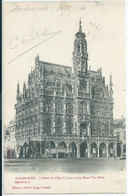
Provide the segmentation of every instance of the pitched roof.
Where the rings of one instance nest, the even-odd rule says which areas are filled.
[[[62,65],[58,64],[49,63],[49,62],[40,61],[40,63],[42,63],[44,71],[44,74],[45,82],[50,85],[54,85],[55,80],[59,77],[60,79],[60,81],[63,86],[68,85],[66,86],[71,86],[71,77],[72,67]]]
[[[72,67],[58,64],[51,63],[47,62],[41,61],[43,65],[44,69],[46,69],[48,71],[53,71],[53,73],[60,73],[66,75],[68,74],[66,73],[71,73]]]
[[[7,128],[16,123],[16,117],[14,117],[12,121],[11,120],[7,126]]]

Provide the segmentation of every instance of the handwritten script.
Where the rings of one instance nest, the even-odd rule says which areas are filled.
[[[56,36],[57,34],[61,32],[61,31],[54,32],[52,33],[48,33],[47,30],[45,30],[42,32],[39,31],[34,28],[32,28],[28,34],[24,34],[20,36],[19,35],[14,33],[14,34],[11,38],[9,42],[9,48],[12,49],[18,48],[19,46],[30,42],[38,39],[42,37],[42,38],[45,37],[45,38],[49,37],[51,38],[52,36]]]
[[[35,45],[27,50],[20,54],[14,58],[9,62],[7,63],[9,64],[21,56],[25,54],[31,50],[42,44],[47,41],[56,36],[60,33],[61,33],[61,31],[57,31],[52,33],[47,33],[47,31],[46,30],[41,33],[42,32],[35,31],[34,27],[27,36],[27,34],[24,34],[24,35],[20,37],[16,34],[10,39],[9,46],[10,49],[15,49],[19,47],[20,45],[25,44],[32,41],[37,39],[41,37],[45,37],[45,39],[42,39],[44,40],[40,42]]]
[[[14,13],[31,12],[47,12],[47,11],[51,12],[55,12],[59,13],[60,17],[61,16],[65,15],[68,16],[74,11],[86,11],[84,10],[88,7],[88,3],[86,2],[83,3],[78,1],[76,2],[71,3],[73,2],[64,1],[66,2],[60,1],[62,2],[59,2],[57,6],[51,6],[51,4],[47,2],[42,2],[38,4],[37,2],[36,4],[30,3],[18,4],[18,3],[13,5],[15,5],[11,10],[10,8],[10,12]],[[92,6],[93,5],[95,6],[99,6],[103,5],[103,2],[99,2],[95,1],[94,2],[90,2]]]

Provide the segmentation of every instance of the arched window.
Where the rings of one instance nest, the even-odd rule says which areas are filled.
[[[98,104],[97,109],[97,116],[100,116],[100,106]]]
[[[72,114],[73,112],[73,107],[71,103],[68,103],[66,106],[66,113],[68,114]]]
[[[47,119],[46,122],[46,128],[45,126],[46,132],[47,134],[51,134],[51,119]]]
[[[107,117],[108,113],[108,106],[106,106],[105,109],[105,114]]]
[[[61,119],[58,119],[56,122],[56,131],[58,134],[62,134],[62,123]]]
[[[92,91],[91,89],[92,95],[92,100],[94,98],[95,90],[94,86],[92,86]]]
[[[90,105],[90,112],[93,116],[94,112],[94,106],[92,105]]]
[[[84,52],[84,45],[82,43],[82,52]]]
[[[85,123],[81,123],[80,126],[80,134],[81,138],[82,136],[86,136],[87,134],[87,125]]]
[[[61,92],[61,84],[59,80],[57,83],[57,91],[60,92]]]
[[[80,52],[80,45],[78,45],[78,52]]]
[[[50,112],[51,110],[51,101],[49,100],[47,100],[45,104],[46,104],[45,107],[45,112]]]
[[[102,115],[105,116],[105,109],[102,105]]]
[[[123,153],[126,153],[126,144],[124,144],[123,147]]]
[[[98,136],[102,136],[101,123],[99,120],[97,123],[97,134]]]
[[[100,121],[98,121],[97,126],[97,130],[100,130],[101,129],[101,125]]]
[[[57,114],[62,113],[62,106],[61,102],[57,102],[59,103],[56,103],[56,113],[59,113]]]
[[[105,124],[105,130],[108,130],[109,128],[109,124],[108,120]]]
[[[68,120],[66,124],[66,126],[67,134],[71,134],[72,132],[73,125],[71,120]]]
[[[105,110],[108,111],[108,106],[107,107],[106,105]]]
[[[85,102],[81,102],[80,105],[79,109],[80,113],[85,113],[86,115],[87,111],[87,104]]]

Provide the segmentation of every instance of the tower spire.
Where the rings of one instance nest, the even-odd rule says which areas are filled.
[[[82,27],[81,22],[82,24],[81,20],[81,16],[80,18],[79,25],[79,31],[82,32]]]
[[[17,87],[17,102],[19,100],[20,94],[20,89],[19,82],[18,80]]]
[[[113,85],[112,80],[112,75],[110,75],[110,77],[109,87],[110,91],[110,95],[112,98],[113,92],[113,87],[112,89]]]
[[[26,84],[24,80],[23,87],[23,96],[25,100],[26,97]]]
[[[112,81],[112,75],[110,75],[110,80],[109,85],[112,87],[113,86]]]

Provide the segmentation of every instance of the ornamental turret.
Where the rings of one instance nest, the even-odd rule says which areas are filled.
[[[17,103],[19,101],[20,97],[20,88],[19,83],[18,81],[17,88]]]
[[[24,81],[23,88],[23,99],[25,100],[27,97],[26,85]]]
[[[112,79],[112,75],[110,75],[109,90],[111,99],[113,96],[113,86]]]

